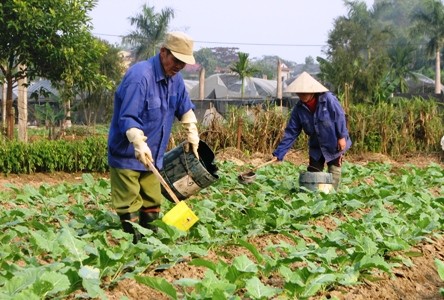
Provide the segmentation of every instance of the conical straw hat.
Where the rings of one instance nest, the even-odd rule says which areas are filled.
[[[285,90],[285,92],[294,93],[319,93],[328,91],[329,90],[325,87],[310,75],[306,72],[305,71],[297,77]]]

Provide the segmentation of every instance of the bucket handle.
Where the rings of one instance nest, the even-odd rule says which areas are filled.
[[[180,201],[172,190],[169,186],[156,168],[151,161],[147,160],[147,162],[146,167],[153,172],[162,185],[176,204],[180,203]]]

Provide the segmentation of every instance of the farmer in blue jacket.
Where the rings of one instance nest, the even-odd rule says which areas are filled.
[[[343,155],[350,147],[352,143],[346,125],[346,120],[344,111],[338,99],[321,84],[306,72],[303,72],[295,81],[286,88],[286,92],[296,93],[300,99],[293,109],[282,139],[273,154],[279,161],[283,160],[286,154],[303,131],[309,136],[309,164],[306,171],[313,172],[323,172],[325,163],[327,164],[329,173],[332,173],[333,181],[333,187],[337,190],[340,182],[342,170],[341,168]]]
[[[195,64],[193,53],[193,42],[189,36],[180,32],[171,32],[166,34],[166,38],[158,54],[144,61],[136,63],[129,69],[115,92],[113,117],[111,122],[108,140],[108,161],[110,168],[111,196],[112,204],[120,218],[124,232],[133,233],[133,242],[137,243],[141,236],[128,221],[135,222],[145,228],[156,229],[150,223],[159,217],[160,207],[163,200],[160,183],[155,175],[147,169],[147,161],[152,162],[160,170],[163,166],[163,160],[175,118],[179,120],[187,131],[188,148],[198,157],[199,136],[196,124],[197,120],[193,110],[195,106],[191,101],[185,87],[184,80],[179,72],[188,64]]]

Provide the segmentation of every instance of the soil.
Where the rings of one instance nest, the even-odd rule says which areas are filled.
[[[444,299],[440,294],[440,289],[444,287],[444,282],[438,275],[434,261],[436,259],[444,260],[444,239],[432,239],[427,242],[421,243],[412,248],[411,251],[418,252],[420,256],[411,258],[413,266],[408,268],[404,266],[394,270],[393,275],[382,274],[372,280],[364,280],[364,284],[348,287],[339,287],[310,299],[331,299],[335,297],[339,299],[350,300],[378,299],[416,299]],[[82,180],[81,173],[70,174],[64,173],[38,174],[20,175],[11,174],[7,176],[0,176],[0,190],[8,190],[8,183],[19,187],[26,184],[34,186],[39,186],[43,184],[78,183]],[[407,164],[426,166],[433,162],[444,166],[444,158],[442,154],[431,156],[423,156],[413,155],[401,157],[395,159],[379,154],[369,154],[357,156],[348,156],[344,158],[350,162],[364,165],[370,162],[388,162],[399,168]],[[130,279],[125,279],[106,292],[110,300],[117,300],[126,297],[130,299],[149,299],[158,300],[169,299],[164,295]],[[146,275],[151,276],[159,276],[170,282],[182,278],[204,278],[204,269],[188,265],[185,261],[165,270],[161,271],[149,270]],[[259,165],[269,160],[271,156],[257,153],[247,157],[235,149],[228,149],[216,154],[216,161],[229,160],[241,166],[245,164],[254,165]],[[258,248],[265,247],[269,242],[285,241],[290,242],[287,237],[279,235],[264,235],[249,240]],[[284,159],[298,165],[308,163],[308,158],[304,152],[290,151]],[[229,256],[222,258],[229,262],[231,258],[244,254],[251,255],[243,248],[232,247],[224,250]],[[220,258],[220,254],[210,251],[206,259],[213,260]],[[319,221],[319,225],[328,227],[329,219]],[[105,179],[108,174],[95,174]],[[276,284],[272,277],[267,279],[271,283]]]

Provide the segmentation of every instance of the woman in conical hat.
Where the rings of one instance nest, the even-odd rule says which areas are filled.
[[[286,154],[303,131],[309,136],[309,163],[307,170],[311,172],[322,172],[326,163],[328,167],[328,172],[332,173],[333,179],[333,186],[337,190],[340,182],[342,170],[342,158],[345,152],[350,148],[352,143],[346,125],[346,120],[344,111],[336,96],[320,83],[306,72],[304,72],[286,88],[285,92],[296,93],[300,100],[296,104],[293,109],[282,139],[273,154],[279,161],[283,160]]]

